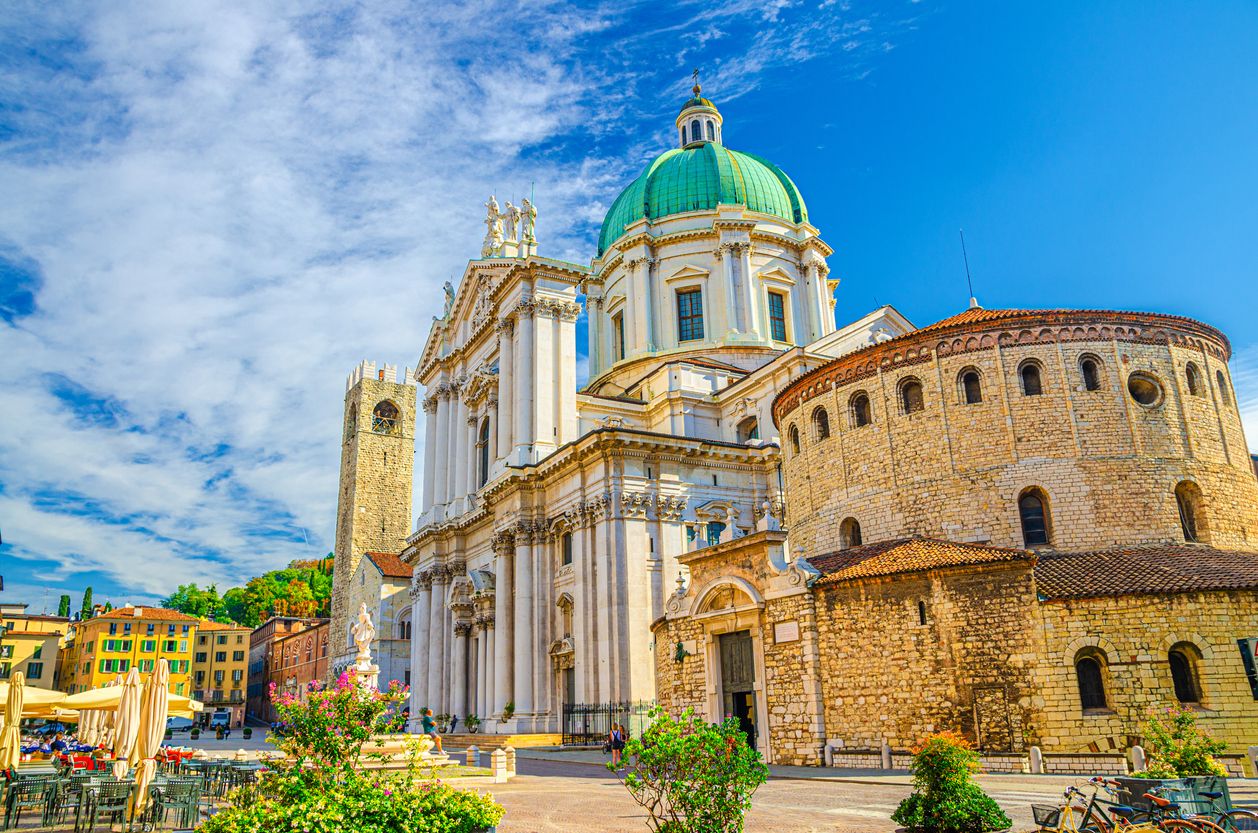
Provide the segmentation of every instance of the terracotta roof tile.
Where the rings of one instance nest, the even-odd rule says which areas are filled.
[[[158,607],[140,607],[124,606],[92,618],[95,619],[113,619],[166,620],[200,622],[197,618],[177,611]],[[135,610],[140,609],[140,615],[136,616]]]
[[[390,553],[368,552],[367,556],[386,577],[401,578],[410,578],[413,571],[412,567],[404,562],[397,554]]]
[[[198,629],[202,631],[235,630],[252,630],[246,626],[239,625],[232,623],[226,623],[207,620],[200,620],[198,624]]]
[[[1199,545],[1177,544],[1162,544],[1107,549],[1077,553],[1055,553],[1041,555],[1034,571],[1040,598],[1049,599],[1193,592],[1211,590],[1258,589],[1258,553],[1220,550]]]
[[[914,537],[867,544],[808,559],[824,576],[817,583],[835,583],[854,579],[914,572],[944,567],[1034,559],[1034,554],[1026,550],[998,548],[982,545],[946,541],[921,537]]]

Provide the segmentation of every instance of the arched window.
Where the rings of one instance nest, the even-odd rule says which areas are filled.
[[[971,367],[962,372],[960,379],[964,404],[977,404],[982,402],[981,382],[979,372]]]
[[[816,439],[819,441],[829,438],[830,432],[828,414],[824,407],[818,407],[813,411],[812,418]]]
[[[738,442],[742,443],[746,443],[752,440],[758,440],[760,437],[758,426],[758,419],[754,416],[749,416],[739,422],[736,429],[737,433]]]
[[[796,425],[792,424],[789,429],[789,437],[793,454],[798,455],[801,450],[799,434]]]
[[[871,424],[872,420],[870,401],[868,395],[862,391],[856,393],[851,397],[849,407],[851,418],[851,423],[853,427],[861,427]]]
[[[1230,398],[1226,379],[1222,371],[1218,370],[1216,373],[1216,381],[1220,399],[1224,405],[1230,405]]]
[[[1203,380],[1201,373],[1197,365],[1192,362],[1188,362],[1185,369],[1185,373],[1188,390],[1190,395],[1200,397],[1205,395]]]
[[[396,405],[386,399],[375,406],[372,416],[372,432],[383,434],[392,434],[397,431],[400,420],[400,414]]]
[[[483,486],[487,483],[490,467],[490,421],[487,415],[481,422],[478,436],[479,468],[478,488]]]
[[[1018,507],[1024,544],[1027,547],[1045,545],[1049,544],[1049,531],[1047,505],[1047,500],[1043,493],[1037,489],[1029,489],[1018,498]]]
[[[1100,371],[1100,361],[1094,357],[1086,356],[1080,360],[1080,369],[1085,391],[1095,391],[1100,390],[1101,386]]]
[[[918,380],[911,378],[902,382],[900,388],[900,394],[903,413],[908,414],[924,411],[924,398],[923,387]]]
[[[560,562],[561,566],[571,564],[573,560],[573,535],[571,531],[566,531],[561,535],[560,550]]]
[[[1182,481],[1175,488],[1175,495],[1182,534],[1186,542],[1200,542],[1204,540],[1201,519],[1201,492],[1197,484],[1190,481]]]
[[[691,137],[692,141],[701,141],[703,136],[701,122],[697,118],[691,121]]]
[[[1039,365],[1031,360],[1022,364],[1019,369],[1022,391],[1024,396],[1037,396],[1042,394],[1041,370]]]
[[[684,146],[687,142],[687,131],[686,126],[684,123],[681,127],[681,144]]]
[[[928,621],[926,602],[922,601],[918,601],[918,613],[919,625],[926,625]]]
[[[1091,654],[1087,654],[1076,658],[1075,668],[1081,707],[1084,711],[1104,710],[1108,707],[1105,691],[1102,661],[1100,657]]]
[[[862,545],[862,534],[860,524],[855,518],[849,517],[844,520],[840,526],[840,537],[841,547],[845,549]]]
[[[1194,647],[1189,645],[1177,645],[1170,650],[1168,658],[1176,700],[1184,704],[1198,704],[1201,698],[1196,671],[1197,665]]]
[[[706,124],[707,132],[707,137],[709,141],[715,141],[714,124],[710,119]]]

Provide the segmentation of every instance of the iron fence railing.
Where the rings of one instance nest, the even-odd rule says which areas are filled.
[[[639,737],[650,723],[649,712],[654,703],[647,701],[633,702],[564,704],[562,712],[562,743],[566,746],[602,744],[608,737],[613,722],[624,726],[629,737]]]

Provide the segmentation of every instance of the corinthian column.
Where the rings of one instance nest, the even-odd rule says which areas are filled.
[[[514,413],[514,397],[513,386],[515,375],[513,352],[513,322],[509,319],[504,319],[499,321],[496,327],[499,348],[498,357],[498,385],[499,416],[496,427],[497,445],[497,453],[508,458],[513,450],[513,437],[512,430]]]
[[[531,715],[534,710],[532,693],[536,650],[534,620],[533,530],[527,522],[516,529],[515,549],[514,581],[515,587],[514,614],[514,688],[516,712],[521,715]]]
[[[451,665],[453,681],[452,690],[452,699],[449,706],[450,713],[459,715],[463,719],[468,713],[467,705],[468,675],[467,665],[468,651],[468,637],[471,627],[471,623],[464,621],[454,622],[453,655]]]
[[[448,479],[450,464],[448,440],[450,415],[450,387],[443,383],[437,388],[436,419],[437,425],[436,436],[431,453],[435,465],[434,476],[433,505],[443,505],[449,501]]]
[[[500,714],[512,698],[513,670],[512,656],[513,642],[513,535],[504,530],[495,537],[495,609],[494,614],[493,713]]]
[[[515,322],[516,340],[514,355],[515,378],[513,383],[514,441],[513,461],[519,464],[532,462],[532,446],[534,442],[534,403],[535,381],[533,377],[534,337],[533,302],[527,301],[519,306]]]
[[[480,486],[480,474],[478,441],[479,437],[479,416],[470,406],[466,422],[467,450],[465,475],[466,483],[466,490],[469,495],[474,494]]]
[[[422,708],[427,706],[427,689],[426,682],[429,672],[429,660],[431,589],[431,574],[426,571],[417,571],[414,575],[412,593],[413,601],[412,618],[411,666],[412,670],[411,689],[411,722],[417,727]]]
[[[423,499],[423,514],[434,506],[434,499],[437,446],[437,419],[438,397],[434,395],[425,398],[422,403],[425,414],[425,433]]]
[[[429,609],[430,615],[427,637],[431,645],[428,667],[427,688],[427,705],[436,712],[440,711],[443,693],[446,659],[444,652],[444,636],[446,592],[448,578],[446,568],[439,566],[431,569],[432,590]]]

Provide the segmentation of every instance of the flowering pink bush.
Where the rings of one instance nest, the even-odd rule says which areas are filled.
[[[394,680],[385,692],[361,686],[352,671],[342,674],[331,686],[321,689],[311,685],[303,700],[289,693],[277,694],[272,683],[272,699],[283,728],[283,735],[276,740],[277,745],[292,757],[294,766],[299,769],[312,765],[316,780],[338,780],[357,769],[364,743],[374,735],[401,731],[405,721],[401,711],[408,697],[408,689]]]

